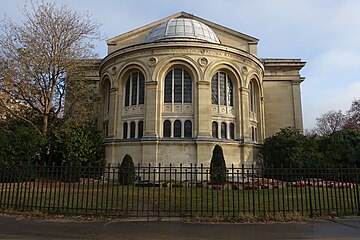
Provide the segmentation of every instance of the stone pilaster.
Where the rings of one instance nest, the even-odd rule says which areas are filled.
[[[146,99],[145,120],[144,118],[145,125],[144,134],[143,138],[157,138],[158,136],[158,126],[157,128],[158,118],[157,100],[158,92],[158,82],[154,81],[149,81],[151,82],[146,82]]]
[[[300,129],[298,130],[303,130],[302,112],[301,105],[301,100],[300,85],[300,81],[293,81],[292,84],[293,105],[294,113],[294,124],[295,128]]]
[[[195,118],[197,119],[196,123],[197,123],[198,134],[197,137],[200,138],[211,138],[211,99],[209,87],[210,87],[210,82],[200,81],[196,84],[198,84],[198,108],[197,115]]]
[[[249,89],[247,88],[242,87],[240,88],[241,104],[241,120],[239,124],[239,129],[241,130],[240,137],[242,140],[243,138],[245,142],[246,141],[250,139],[250,131],[249,112]]]

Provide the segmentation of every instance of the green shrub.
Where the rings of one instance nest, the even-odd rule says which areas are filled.
[[[91,123],[89,124],[76,124],[68,125],[63,128],[55,133],[55,145],[54,156],[56,164],[60,165],[62,164],[65,166],[81,166],[104,167],[105,163],[104,158],[104,149],[102,141],[101,135],[95,124]]]
[[[218,145],[216,145],[213,151],[213,153],[210,166],[210,176],[211,184],[224,184],[226,181],[226,168],[225,161],[222,148]]]
[[[9,120],[5,120],[0,122],[0,162],[7,163],[27,164],[29,162],[33,162],[40,157],[41,150],[46,142],[44,137],[32,126],[27,123],[11,119]]]
[[[130,155],[126,154],[124,157],[122,162],[120,166],[118,174],[119,174],[119,183],[122,185],[133,185],[135,180],[135,168],[134,163]]]
[[[0,183],[4,183],[19,182],[33,181],[36,178],[37,174],[37,169],[35,165],[33,164],[23,164],[4,162],[0,162]]]

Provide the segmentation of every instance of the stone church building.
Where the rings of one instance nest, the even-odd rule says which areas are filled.
[[[272,135],[285,127],[290,126],[302,129],[302,118],[300,84],[304,79],[299,72],[306,63],[298,59],[270,59],[260,58],[257,54],[258,39],[187,13],[181,12],[107,40],[108,54],[99,64],[99,88],[100,92],[99,123],[105,138],[106,159],[108,163],[119,164],[125,154],[130,154],[135,163],[146,164],[202,164],[209,165],[214,147],[217,143],[222,146],[227,165],[258,164],[258,147],[264,138]]]

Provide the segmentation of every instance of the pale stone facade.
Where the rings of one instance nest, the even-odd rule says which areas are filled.
[[[100,114],[99,121],[104,133],[107,163],[119,164],[125,154],[130,154],[136,163],[145,164],[180,164],[210,164],[213,147],[217,144],[222,146],[227,164],[236,166],[257,163],[258,144],[266,137],[276,133],[280,128],[291,126],[302,129],[302,120],[300,90],[300,84],[303,80],[298,71],[306,64],[298,59],[262,59],[257,56],[257,39],[183,12],[181,12],[127,33],[115,37],[107,41],[109,49],[108,54],[100,64]]]

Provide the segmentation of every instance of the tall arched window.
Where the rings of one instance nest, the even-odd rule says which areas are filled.
[[[226,133],[227,131],[227,127],[225,122],[222,122],[221,125],[221,137],[222,139],[226,139],[227,138],[226,134],[227,135]]]
[[[125,85],[125,106],[133,105],[137,105],[144,104],[144,100],[145,82],[144,75],[140,72],[134,72],[129,74],[129,77]]]
[[[230,127],[229,131],[230,129],[230,139],[235,139],[235,127],[234,123],[230,123],[229,127]]]
[[[249,107],[251,112],[256,112],[256,93],[253,81],[250,81],[249,86]]]
[[[251,137],[252,141],[257,142],[257,128],[252,126],[251,129]]]
[[[136,125],[135,127],[135,122],[131,122],[130,125],[130,138],[135,138],[135,129]]]
[[[214,121],[212,123],[212,137],[214,138],[218,138],[218,123]]]
[[[184,124],[184,137],[187,138],[191,138],[192,136],[192,122],[190,120],[186,120]]]
[[[181,136],[181,122],[180,120],[176,120],[174,123],[174,137],[176,138],[180,138]]]
[[[110,82],[107,78],[104,82],[103,89],[104,111],[105,116],[109,116],[108,115],[110,108],[110,91],[111,85],[110,87]]]
[[[123,139],[127,139],[128,131],[128,125],[126,121],[123,125]]]
[[[233,106],[233,85],[232,81],[228,75],[226,73],[222,72],[217,72],[213,77],[211,82],[212,96],[212,104],[217,104],[222,105]]]
[[[192,80],[189,74],[186,70],[179,68],[174,68],[167,74],[165,78],[164,97],[164,102],[167,103],[191,103],[192,101]]]
[[[171,135],[171,122],[169,120],[165,120],[163,124],[163,137],[170,137]]]
[[[138,138],[142,138],[143,136],[143,121],[139,121],[138,124]]]

